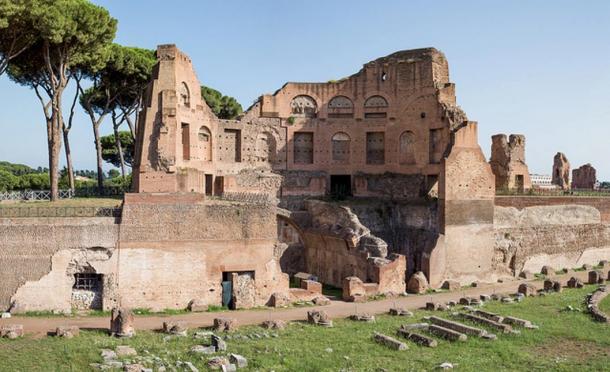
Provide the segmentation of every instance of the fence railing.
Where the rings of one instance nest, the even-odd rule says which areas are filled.
[[[74,190],[59,190],[59,199],[70,199],[76,197],[110,197],[121,196],[130,190],[126,187],[116,186],[106,186],[101,191],[96,187],[91,187],[77,188]],[[43,201],[52,199],[50,190],[24,190],[22,191],[18,191],[0,192],[0,201]]]
[[[121,216],[121,208],[113,207],[33,207],[4,207],[0,208],[0,218],[35,218],[58,217],[114,217],[116,218]]]
[[[610,197],[610,189],[599,189],[595,190],[587,189],[573,189],[569,190],[555,189],[542,189],[535,188],[526,190],[512,189],[496,189],[496,196],[546,196],[569,197]]]

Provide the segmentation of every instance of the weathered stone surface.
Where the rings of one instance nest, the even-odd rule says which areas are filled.
[[[446,280],[443,284],[442,288],[451,291],[455,291],[460,289],[461,287],[460,282],[455,280]]]
[[[437,347],[438,343],[437,341],[431,338],[417,333],[411,332],[401,328],[397,331],[398,335],[410,340],[420,345],[428,347],[433,347],[431,348]]]
[[[117,355],[115,351],[114,350],[106,349],[102,349],[100,352],[101,356],[104,361],[112,360],[117,358]]]
[[[507,324],[514,325],[526,328],[527,328],[533,329],[538,328],[532,324],[529,320],[526,320],[510,316],[505,316],[502,322],[502,323]]]
[[[557,270],[554,267],[546,265],[544,266],[543,266],[541,270],[541,274],[548,276],[554,276]]]
[[[408,282],[407,286],[407,290],[409,293],[422,294],[428,290],[429,286],[427,278],[423,272],[415,272],[411,277]]]
[[[187,324],[185,321],[175,321],[169,320],[164,322],[163,321],[163,325],[162,329],[164,333],[180,336],[187,336],[188,329]]]
[[[589,311],[593,317],[596,321],[605,322],[610,322],[610,315],[603,312],[599,307],[600,302],[610,294],[606,286],[601,286],[594,292],[588,296],[587,301]]]
[[[244,357],[240,355],[236,354],[230,354],[229,358],[230,362],[236,365],[238,369],[239,368],[246,368],[248,365],[247,359]]]
[[[548,292],[561,292],[562,288],[562,286],[560,282],[555,280],[546,279],[544,282],[544,290]]]
[[[198,299],[194,299],[189,302],[188,306],[188,310],[192,312],[204,312],[208,310],[208,305],[204,300]]]
[[[327,327],[332,327],[332,320],[329,319],[328,314],[324,311],[313,310],[307,312],[308,322],[311,324],[319,325]]]
[[[55,335],[58,337],[68,338],[72,338],[78,336],[80,332],[80,331],[79,327],[75,326],[61,326],[56,328]]]
[[[225,364],[221,366],[221,371],[224,372],[235,372],[237,369],[236,365],[232,363],[228,363],[230,364]]]
[[[390,308],[389,313],[391,315],[397,316],[401,316],[412,317],[413,315],[413,313],[405,309],[401,308]]]
[[[2,338],[15,339],[23,336],[24,334],[24,330],[23,325],[19,324],[9,324],[7,325],[1,325],[0,328],[0,338]]]
[[[531,284],[527,283],[523,283],[519,285],[518,289],[518,293],[520,293],[526,296],[535,296],[537,292],[535,287]]]
[[[404,324],[400,326],[400,330],[401,329],[411,332],[409,331],[418,330],[426,330],[429,328],[430,324],[428,323],[411,323],[407,324]]]
[[[315,298],[311,301],[317,306],[326,306],[331,304],[331,300],[324,296],[319,296]]]
[[[446,339],[450,341],[467,341],[467,335],[457,331],[435,324],[431,324],[428,328],[429,332],[439,337]]]
[[[495,178],[496,189],[501,190],[523,190],[531,188],[531,182],[527,165],[525,162],[525,136],[521,135],[511,134],[509,138],[504,134],[492,135],[492,145],[490,163],[491,168]]]
[[[219,370],[221,369],[223,365],[227,365],[230,364],[228,359],[225,357],[216,357],[209,359],[207,364],[208,368],[215,370]]]
[[[504,317],[500,315],[482,310],[478,309],[473,309],[474,314],[475,314],[481,317],[489,319],[495,322],[501,323],[503,321]]]
[[[485,330],[473,327],[457,322],[433,316],[428,319],[432,323],[438,325],[442,327],[451,329],[456,331],[462,333],[469,335],[475,335],[480,337],[487,333]]]
[[[237,327],[237,322],[235,319],[229,318],[215,318],[214,321],[214,327],[215,331],[222,332],[229,332],[235,330]]]
[[[486,326],[500,331],[503,333],[508,333],[512,332],[512,327],[507,324],[502,324],[490,319],[471,314],[465,313],[459,313],[458,316],[464,319],[477,323],[481,324]]]
[[[372,315],[365,313],[361,314],[354,314],[350,316],[350,318],[351,320],[367,322],[375,322],[375,317]]]
[[[190,350],[192,353],[201,354],[213,354],[216,352],[216,348],[212,345],[208,346],[200,345],[193,345]]]
[[[585,285],[583,283],[580,279],[573,277],[572,277],[568,280],[567,284],[568,288],[581,288]]]
[[[269,329],[281,330],[285,329],[286,325],[286,322],[282,320],[268,320],[264,322],[260,325],[264,328]]]
[[[604,282],[604,276],[602,271],[598,270],[593,270],[588,273],[588,284],[600,284]]]
[[[119,337],[131,337],[135,335],[134,321],[134,317],[133,313],[131,309],[125,308],[113,308],[111,312],[110,331],[111,335]]]
[[[552,184],[556,185],[560,188],[566,190],[570,189],[570,164],[566,156],[563,153],[559,152],[555,155],[553,165]]]
[[[535,276],[531,271],[527,270],[523,271],[519,274],[519,277],[527,280],[531,280],[535,278]]]
[[[342,297],[344,301],[351,302],[361,302],[360,299],[366,299],[367,293],[363,281],[359,278],[355,276],[351,276],[343,279],[342,284]]]
[[[588,163],[572,171],[572,189],[593,190],[597,181],[595,168],[590,164]]]
[[[141,364],[127,364],[126,366],[125,364],[123,370],[126,372],[142,372],[146,370],[144,366]]]
[[[220,337],[216,335],[212,335],[211,337],[212,345],[215,348],[216,352],[222,351],[226,351],[227,349],[227,345],[225,341]]]
[[[406,344],[386,335],[376,332],[375,332],[373,336],[373,338],[376,342],[386,346],[392,349],[401,351],[406,350],[409,348]]]
[[[269,306],[274,307],[285,307],[290,305],[291,303],[290,297],[285,293],[281,292],[276,292],[271,295],[269,302]]]
[[[129,346],[124,345],[120,345],[115,348],[116,355],[119,357],[129,356],[133,356],[137,355],[137,351],[133,348]]]

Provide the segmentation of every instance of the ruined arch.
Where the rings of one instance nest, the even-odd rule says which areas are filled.
[[[204,161],[212,161],[212,136],[210,130],[205,126],[201,126],[198,133],[198,138],[200,143],[201,149],[201,159]]]
[[[411,131],[408,130],[403,132],[400,136],[399,141],[399,163],[407,165],[414,164],[416,163],[415,156],[415,134]]]
[[[306,271],[306,257],[304,233],[295,221],[291,218],[285,215],[277,214],[278,242],[275,251],[275,258],[279,261],[282,272],[292,275],[297,273]]]
[[[331,140],[332,146],[332,158],[333,162],[343,164],[349,163],[350,159],[350,146],[351,140],[350,136],[346,133],[342,132],[338,132],[333,135]]]
[[[329,101],[328,106],[328,118],[352,118],[354,113],[354,106],[352,100],[345,96],[335,96]]]
[[[190,91],[187,84],[183,81],[180,86],[179,96],[180,102],[183,106],[190,107]]]
[[[292,116],[299,117],[315,118],[317,116],[318,108],[317,104],[314,98],[310,96],[306,95],[298,95],[293,98],[290,105],[291,107],[291,112]]]

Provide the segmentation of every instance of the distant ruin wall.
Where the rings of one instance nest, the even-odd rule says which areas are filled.
[[[601,222],[605,224],[610,224],[610,197],[571,197],[567,196],[555,197],[518,196],[517,196],[497,196],[494,202],[496,206],[505,207],[514,207],[518,209],[535,206],[566,205],[576,205],[591,206],[595,208],[600,212],[601,218]]]
[[[494,220],[495,240],[495,252],[493,265],[498,274],[515,275],[524,270],[539,272],[543,265],[550,265],[557,269],[578,267],[585,263],[595,265],[602,259],[610,259],[610,226],[601,223],[599,211],[595,207],[579,205],[551,205],[527,207],[521,210],[510,207],[496,207]]]

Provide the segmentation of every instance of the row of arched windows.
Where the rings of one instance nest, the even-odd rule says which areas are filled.
[[[317,116],[318,108],[316,101],[311,96],[305,95],[297,95],[291,102],[291,112],[294,117],[302,117],[313,118]],[[345,96],[335,96],[327,103],[328,115],[329,118],[348,118],[353,117],[354,111],[354,105],[351,99]],[[375,95],[366,99],[364,103],[364,108],[365,118],[386,117],[387,113],[388,103],[386,99],[379,95]]]

